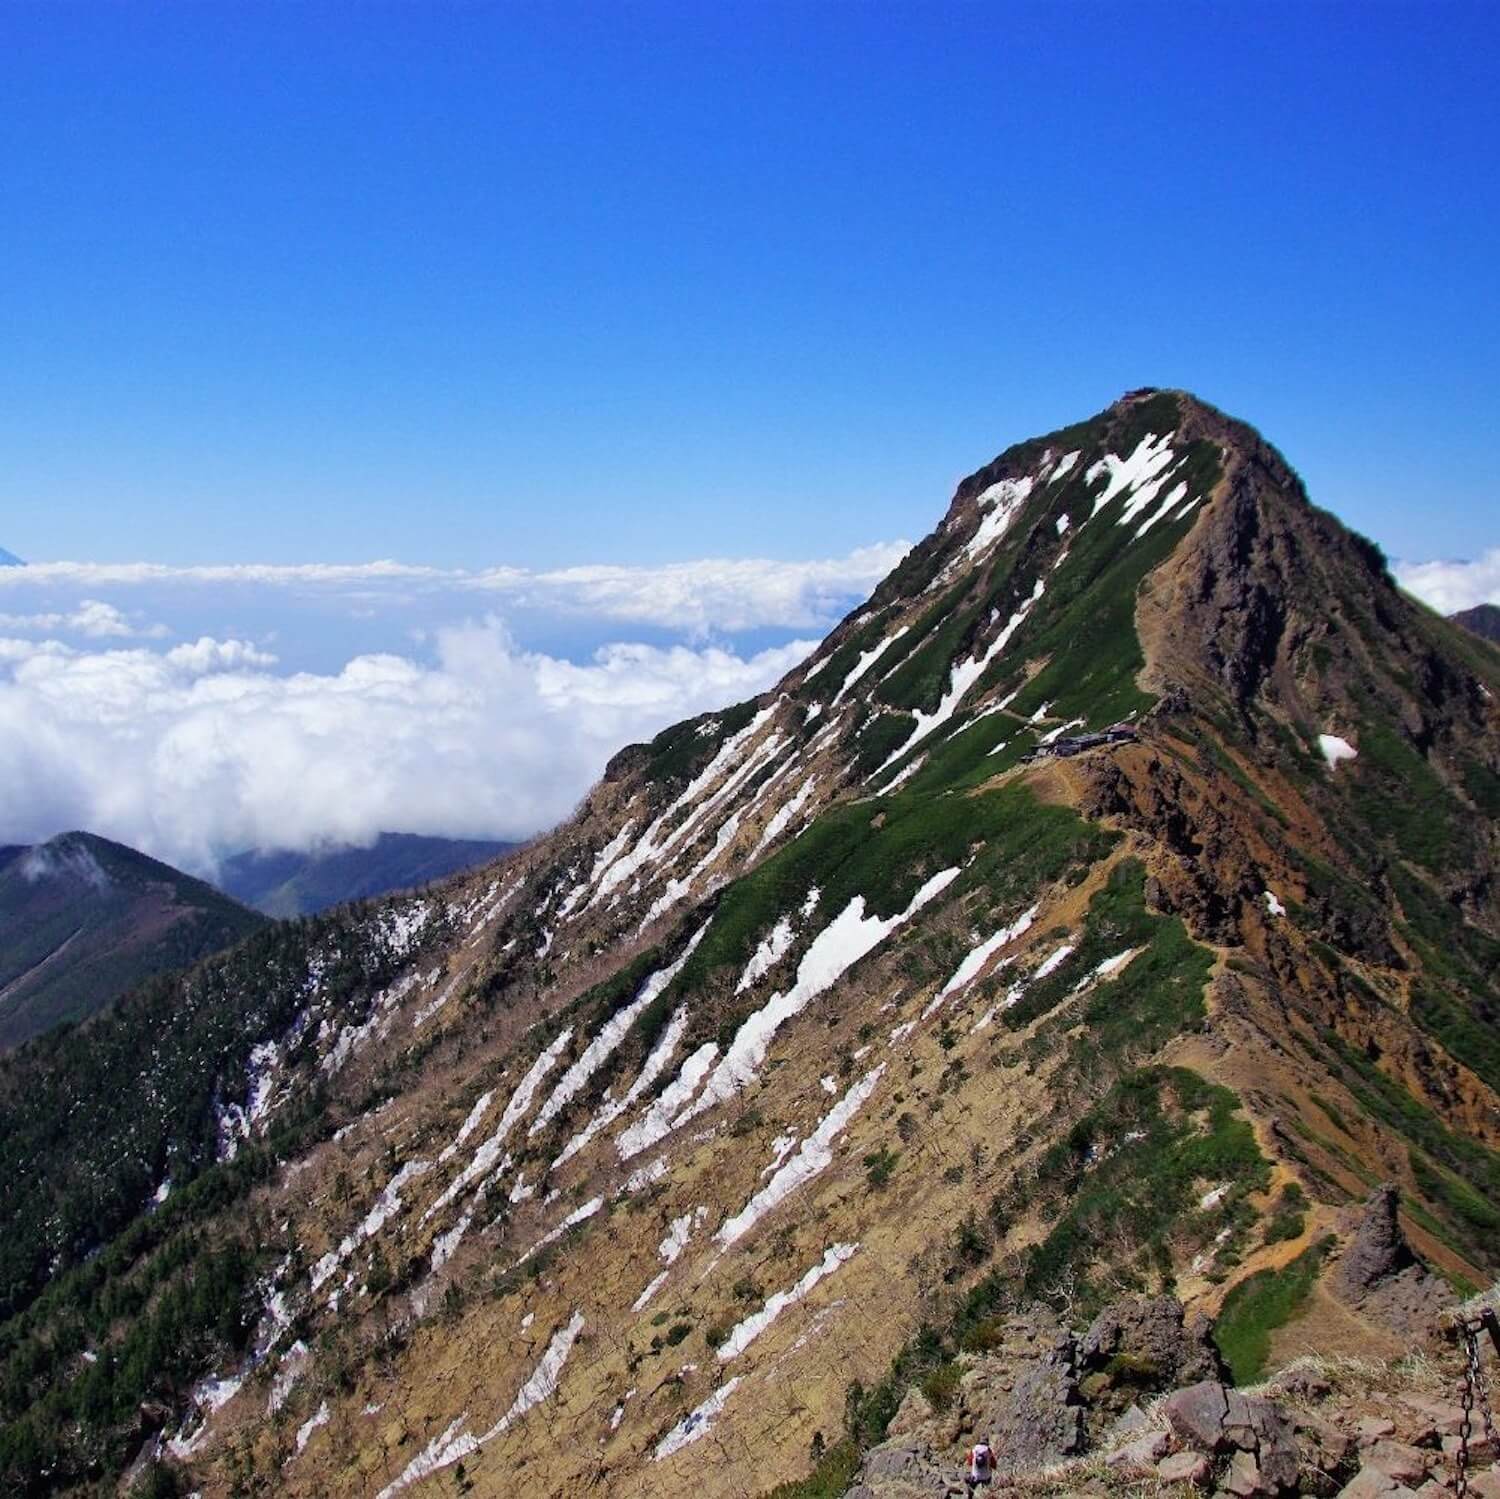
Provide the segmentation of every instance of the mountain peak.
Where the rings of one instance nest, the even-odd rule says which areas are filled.
[[[1097,416],[1011,448],[962,483],[942,522],[806,662],[757,699],[685,722],[617,756],[574,817],[498,864],[417,894],[276,927],[17,1061],[0,1104],[13,1192],[0,1206],[14,1338],[0,1417],[21,1431],[48,1369],[45,1474],[52,1491],[128,1462],[149,1419],[204,1493],[229,1492],[251,1453],[290,1495],[400,1493],[442,1471],[479,1493],[511,1492],[518,1472],[561,1494],[593,1481],[669,1499],[702,1491],[705,1455],[733,1452],[739,1487],[767,1491],[830,1455],[881,1441],[912,1379],[971,1398],[966,1355],[1005,1344],[1013,1311],[1047,1305],[1080,1326],[1124,1287],[1218,1320],[1217,1347],[1245,1383],[1262,1376],[1299,1296],[1338,1297],[1331,1247],[1357,1239],[1351,1209],[1375,1181],[1399,1181],[1383,1206],[1418,1255],[1456,1281],[1493,1278],[1500,1110],[1500,657],[1398,592],[1375,549],[1309,503],[1292,468],[1252,430],[1180,391],[1134,390]],[[138,1334],[184,1352],[168,1386],[114,1317],[77,1318],[99,1343],[86,1380],[51,1355],[70,1304],[149,1306],[154,1298],[196,1320]],[[1380,1323],[1400,1298],[1368,1295],[1336,1308],[1341,1350],[1377,1355],[1414,1346],[1424,1328]],[[200,1178],[170,1241],[171,1209],[138,1231],[164,1190]],[[338,1380],[307,1360],[313,1347],[350,1350]],[[187,1291],[222,1283],[229,1315]],[[268,1241],[245,1245],[246,1222],[281,1225]]]
[[[0,546],[0,566],[21,566],[25,565],[22,559]]]

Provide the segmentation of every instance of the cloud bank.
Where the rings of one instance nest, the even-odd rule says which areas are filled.
[[[55,642],[0,638],[0,842],[33,842],[77,826],[123,841],[195,871],[211,871],[219,855],[246,847],[304,847],[319,839],[364,842],[383,829],[463,836],[524,837],[565,817],[616,750],[681,718],[751,696],[770,686],[814,647],[801,639],[744,658],[719,647],[609,645],[581,664],[518,648],[498,618],[438,631],[428,662],[388,653],[358,656],[334,674],[278,674],[275,656],[244,641],[208,638],[169,648],[79,649]]]
[[[902,541],[861,547],[840,558],[789,562],[766,559],[707,559],[654,566],[580,566],[542,572],[502,566],[476,570],[444,569],[386,561],[357,564],[237,565],[174,567],[151,563],[114,564],[54,562],[0,570],[0,601],[27,591],[49,590],[53,592],[150,589],[157,593],[198,588],[282,590],[303,595],[332,594],[372,602],[393,596],[458,595],[481,607],[523,609],[657,627],[699,637],[715,632],[737,633],[761,628],[825,631],[853,601],[862,598],[898,563],[909,547]]]
[[[1488,549],[1476,559],[1467,561],[1400,562],[1393,564],[1393,572],[1402,587],[1446,616],[1485,602],[1500,604],[1500,547]]]

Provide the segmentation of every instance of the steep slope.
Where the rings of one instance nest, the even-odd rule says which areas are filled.
[[[1450,619],[1472,633],[1494,643],[1500,644],[1500,606],[1486,603],[1452,614]]]
[[[3,548],[0,548],[0,566],[11,565],[24,565],[22,559],[7,551]]]
[[[34,847],[0,850],[0,1048],[13,1047],[59,1023],[86,1019],[147,977],[191,964],[242,939],[262,924],[261,918],[202,882],[127,847],[77,831]]]
[[[517,845],[493,840],[450,839],[383,832],[369,848],[343,846],[305,851],[257,850],[235,855],[222,863],[217,883],[232,898],[277,918],[316,914],[341,904],[411,889],[495,860]]]
[[[0,1069],[0,1216],[6,1308],[0,1472],[19,1492],[57,1492],[137,1463],[185,1464],[203,1492],[564,1494],[598,1481],[620,1494],[747,1493],[798,1477],[821,1452],[880,1440],[911,1377],[947,1378],[956,1352],[1003,1341],[1006,1311],[1037,1301],[1078,1322],[1121,1289],[1171,1289],[1201,1311],[1293,1263],[1316,1269],[1374,1180],[1399,1180],[1411,1242],[1458,1284],[1495,1273],[1500,1176],[1496,1010],[1500,668],[1489,650],[1397,592],[1376,550],[1309,505],[1292,471],[1255,433],[1181,393],[1138,391],[1089,421],[1015,447],[962,483],[940,527],[786,680],[760,700],[696,719],[619,753],[575,819],[501,864],[428,893],[266,933],[184,981],[142,991],[99,1026],[87,1053],[69,1038]],[[1378,1307],[1341,1310],[1350,1336],[1377,1336]],[[127,1037],[156,1037],[144,1070]]]

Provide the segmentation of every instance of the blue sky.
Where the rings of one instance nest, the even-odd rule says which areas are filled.
[[[21,4],[0,9],[0,339],[0,543],[29,558],[199,562],[397,559],[438,565],[650,563],[708,555],[825,556],[929,529],[958,477],[1009,442],[1089,413],[1138,383],[1183,384],[1263,427],[1326,503],[1401,557],[1469,556],[1498,541],[1492,469],[1500,300],[1495,297],[1497,103],[1488,68],[1500,44],[1495,8],[1448,3],[583,5]]]
[[[1138,384],[1182,385],[1259,426],[1302,472],[1314,497],[1408,563],[1401,577],[1440,608],[1500,597],[1500,513],[1493,480],[1500,335],[1495,8],[1446,3],[903,4],[824,0],[791,4],[92,3],[12,0],[0,17],[0,543],[32,564],[0,571],[0,844],[84,826],[205,872],[224,851],[403,831],[517,838],[565,816],[619,745],[770,686],[940,518],[956,480],[1011,443],[1089,415]]]

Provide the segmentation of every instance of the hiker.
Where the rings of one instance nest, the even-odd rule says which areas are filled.
[[[988,1443],[981,1439],[970,1449],[967,1459],[968,1466],[965,1481],[968,1492],[972,1497],[977,1488],[991,1486],[994,1467],[994,1454]]]

